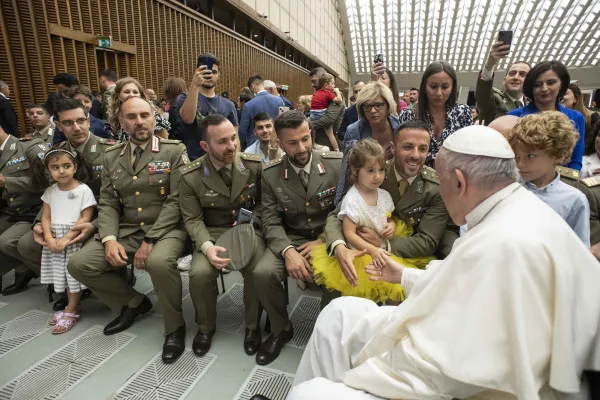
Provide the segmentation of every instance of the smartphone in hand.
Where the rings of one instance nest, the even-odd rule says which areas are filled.
[[[513,35],[513,31],[511,30],[501,30],[500,32],[499,30],[497,41],[502,42],[506,45],[507,45],[511,46],[512,42]]]
[[[383,60],[383,56],[380,52],[379,54],[377,54],[375,58],[374,63],[381,63],[385,62]]]
[[[237,226],[238,225],[246,223],[250,223],[252,220],[252,212],[244,208],[241,208],[239,214],[237,222]]]
[[[202,65],[206,65],[208,70],[212,72],[212,69],[216,59],[210,56],[204,56],[200,55],[198,58],[197,63],[197,68],[201,66]]]

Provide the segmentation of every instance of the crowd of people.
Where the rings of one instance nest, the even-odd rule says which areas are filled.
[[[164,318],[163,362],[174,363],[185,349],[186,324],[183,317],[180,267],[187,258],[190,290],[198,328],[192,346],[197,357],[209,352],[217,323],[217,280],[220,274],[239,270],[244,280],[245,333],[242,348],[262,366],[273,362],[293,335],[283,280],[292,277],[303,290],[309,287],[322,292],[322,311],[299,368],[291,399],[457,398],[512,395],[522,399],[551,398],[557,393],[578,393],[583,370],[598,370],[600,307],[596,285],[600,276],[600,122],[597,113],[584,106],[582,93],[561,61],[517,62],[509,66],[502,90],[492,87],[495,65],[511,51],[500,41],[493,46],[476,82],[477,108],[457,103],[457,73],[449,63],[440,60],[426,67],[419,86],[399,94],[395,75],[381,61],[372,65],[371,82],[354,82],[354,103],[347,108],[331,74],[318,67],[308,74],[315,94],[300,97],[295,105],[279,93],[275,82],[252,75],[235,103],[215,91],[224,67],[213,53],[201,56],[213,65],[199,65],[190,83],[173,76],[163,84],[165,102],[131,76],[119,79],[111,69],[101,72],[101,94],[93,92],[70,73],[56,75],[56,90],[45,103],[26,106],[32,132],[21,139],[7,104],[10,90],[0,81],[0,273],[15,270],[15,282],[1,291],[5,296],[21,292],[37,277],[63,295],[54,305],[53,334],[68,332],[80,319],[81,304],[91,291],[117,315],[104,329],[106,336],[122,332],[153,307],[148,297],[134,289],[126,266],[148,271]],[[263,309],[270,319],[270,336],[263,341],[259,320]],[[594,374],[584,381],[594,389]]]

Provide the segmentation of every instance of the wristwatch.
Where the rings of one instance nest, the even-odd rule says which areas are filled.
[[[152,238],[146,237],[143,240],[143,242],[153,245],[156,243],[156,240]]]

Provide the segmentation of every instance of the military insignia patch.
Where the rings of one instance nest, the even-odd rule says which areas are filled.
[[[91,153],[95,153],[96,152],[96,148],[97,148],[96,144],[95,144],[91,146],[90,151]]]
[[[10,150],[15,150],[16,148],[16,143],[12,143],[9,149]],[[43,149],[46,150],[46,148]]]
[[[148,172],[150,175],[161,174],[166,174],[170,173],[170,162],[166,161],[158,161],[154,162],[150,162],[148,165]]]
[[[39,144],[37,145],[42,151],[46,151],[47,150],[47,146],[46,145]]]
[[[239,163],[239,168],[241,172],[244,172],[246,168],[241,160]]]
[[[160,150],[160,140],[157,136],[153,136],[152,138],[152,142],[151,151],[154,153],[158,153]]]
[[[417,193],[422,194],[424,191],[424,186],[423,181],[418,181],[417,184],[416,189]]]
[[[209,171],[208,167],[205,166],[203,171],[204,173],[204,177],[208,177],[209,175]]]
[[[101,165],[96,165],[98,166],[93,166],[92,169],[94,171],[101,171],[103,170],[103,166]]]
[[[25,157],[21,157],[19,158],[18,158],[11,160],[6,163],[7,166],[16,165],[14,164],[20,163],[24,161],[25,161]]]
[[[191,163],[190,162],[189,158],[187,154],[182,154],[182,162],[185,164]]]
[[[320,164],[317,164],[317,168],[319,172],[320,175],[325,173],[326,172],[324,167],[322,163],[318,163]]]

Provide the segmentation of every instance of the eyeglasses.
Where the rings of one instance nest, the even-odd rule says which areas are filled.
[[[382,110],[386,104],[385,102],[377,102],[379,103],[369,104],[364,104],[363,103],[362,108],[364,112],[368,112],[372,110],[373,108],[378,111]]]
[[[72,127],[74,124],[75,123],[80,126],[88,122],[88,119],[86,118],[80,118],[74,121],[72,120],[67,120],[59,121],[61,125],[63,125],[67,127]]]

